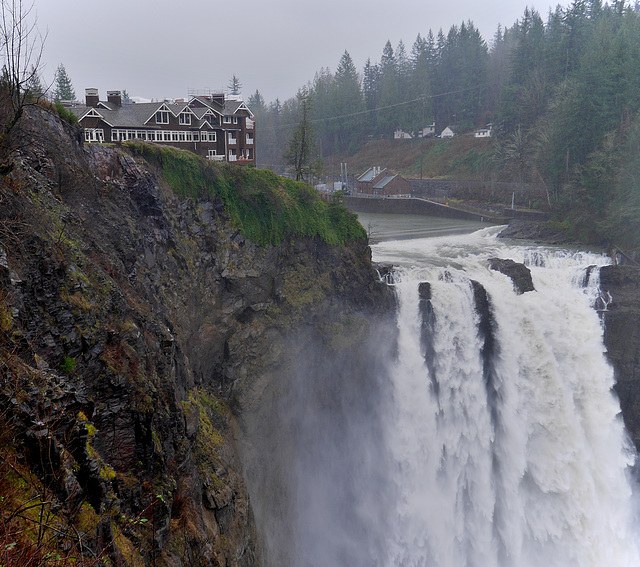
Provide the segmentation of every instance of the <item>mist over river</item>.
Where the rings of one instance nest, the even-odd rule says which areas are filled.
[[[387,334],[375,334],[370,345],[372,365],[366,369],[367,383],[351,386],[333,360],[324,360],[324,372],[311,371],[312,364],[302,360],[277,409],[279,418],[294,434],[269,453],[286,480],[257,508],[258,524],[264,526],[270,565],[353,567],[637,567],[640,563],[635,503],[629,475],[635,456],[620,419],[618,402],[612,392],[614,374],[605,357],[602,326],[597,309],[607,308],[598,286],[598,269],[609,262],[602,254],[499,240],[500,227],[478,228],[478,224],[421,217],[361,214],[359,220],[371,233],[373,260],[395,266],[388,280],[397,295],[397,309]],[[530,270],[535,291],[518,294],[510,277],[488,268],[489,257],[524,263]],[[286,518],[270,516],[268,499],[277,498]]]

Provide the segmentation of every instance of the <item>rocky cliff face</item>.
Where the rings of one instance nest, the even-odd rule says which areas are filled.
[[[265,458],[289,441],[272,417],[282,393],[306,371],[321,396],[328,395],[328,384],[320,385],[318,369],[332,360],[335,366],[331,388],[340,388],[342,379],[351,379],[350,396],[367,383],[367,366],[376,362],[367,346],[391,310],[392,297],[378,280],[365,241],[353,240],[341,248],[329,246],[317,238],[289,239],[278,245],[264,247],[249,241],[232,224],[219,198],[186,199],[176,195],[156,170],[121,147],[81,147],[76,130],[43,111],[29,112],[24,143],[11,176],[0,179],[0,416],[3,432],[2,487],[10,496],[3,505],[9,515],[32,496],[59,534],[48,543],[28,537],[26,524],[45,525],[35,517],[23,518],[11,537],[35,553],[107,560],[113,564],[196,565],[261,565],[263,534],[257,534],[254,513],[260,513],[246,485],[257,491],[279,481]],[[263,444],[255,440],[261,427],[269,431]],[[26,488],[10,469],[27,479]]]
[[[640,450],[640,267],[623,265],[603,267],[600,272],[601,287],[603,291],[609,294],[610,301],[603,312],[605,328],[604,338],[609,358],[614,366],[616,377],[616,392],[619,398],[625,425],[637,449]]]

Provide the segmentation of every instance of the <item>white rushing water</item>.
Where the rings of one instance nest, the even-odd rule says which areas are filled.
[[[593,253],[510,244],[495,237],[499,229],[490,228],[465,236],[382,242],[373,246],[374,260],[399,266],[393,281],[399,298],[397,359],[391,364],[392,401],[388,404],[384,440],[393,460],[389,482],[394,499],[388,518],[383,557],[376,558],[377,565],[419,567],[637,567],[640,563],[637,547],[638,532],[633,526],[633,499],[628,474],[634,458],[619,415],[619,404],[612,393],[613,372],[605,357],[600,319],[593,306],[598,294],[597,268],[591,273],[588,287],[583,287],[587,266],[606,264],[606,257]],[[509,277],[487,268],[488,257],[511,258],[530,267],[536,291],[517,295]],[[491,343],[482,335],[471,280],[478,281],[487,292],[491,308]],[[419,309],[419,282],[430,283],[432,316],[425,321]]]

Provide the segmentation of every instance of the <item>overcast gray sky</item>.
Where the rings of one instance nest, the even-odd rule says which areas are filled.
[[[111,89],[126,89],[131,96],[162,99],[186,97],[189,89],[225,89],[234,73],[242,82],[245,99],[258,88],[267,101],[290,98],[324,66],[334,71],[345,48],[350,53],[360,73],[367,58],[378,62],[388,38],[395,47],[401,38],[409,51],[418,33],[426,35],[430,27],[436,34],[440,27],[446,33],[451,26],[471,19],[489,44],[498,24],[510,26],[523,15],[526,5],[536,7],[545,21],[550,7],[557,4],[548,0],[326,0],[310,2],[298,0],[253,0],[219,2],[204,0],[35,0],[39,28],[48,32],[44,54],[44,78],[50,82],[59,63],[63,63],[72,81],[78,98],[82,100],[87,87],[99,88],[102,99]]]

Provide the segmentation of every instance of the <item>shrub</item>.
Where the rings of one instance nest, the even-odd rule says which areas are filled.
[[[56,102],[55,105],[56,110],[60,118],[70,124],[77,124],[78,120],[76,116],[66,108],[59,102]]]

